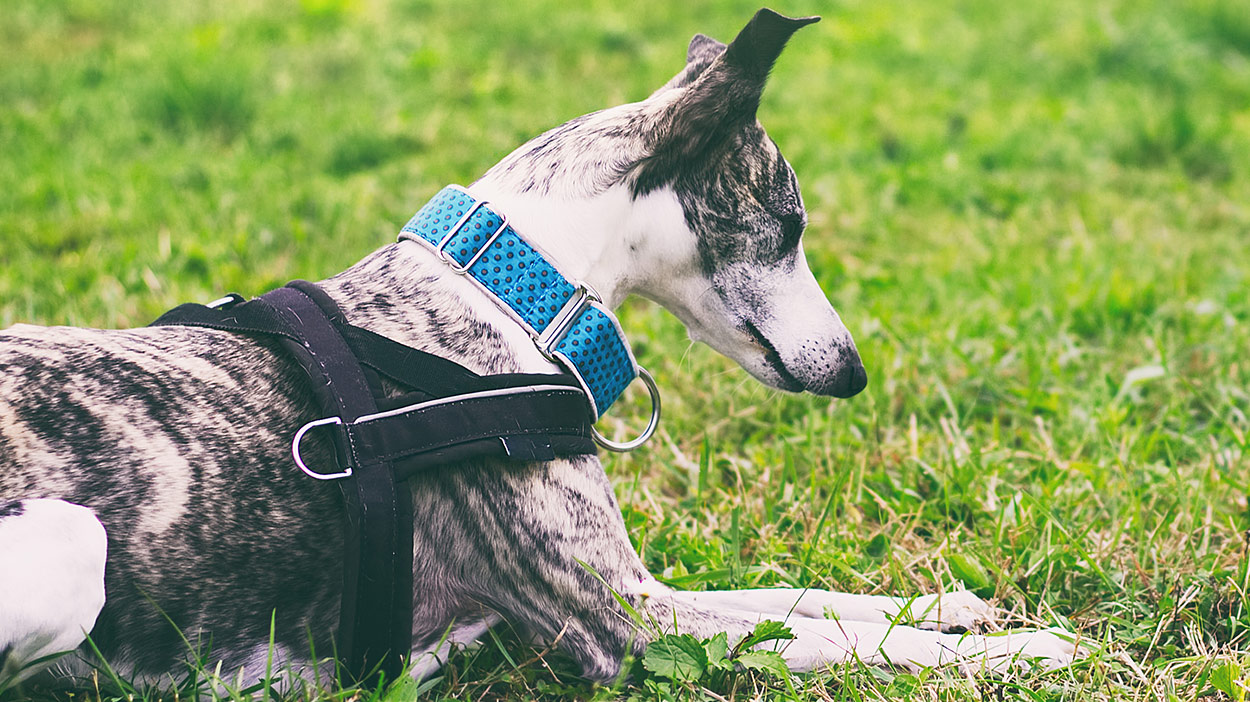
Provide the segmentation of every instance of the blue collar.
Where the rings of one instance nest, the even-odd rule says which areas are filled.
[[[653,424],[658,421],[658,393],[645,370],[639,368],[614,315],[586,283],[569,280],[509,225],[506,216],[496,213],[485,200],[478,200],[457,185],[447,186],[415,214],[399,233],[399,238],[421,242],[432,248],[455,272],[470,277],[494,297],[503,309],[528,332],[540,351],[549,359],[560,363],[579,380],[589,399],[596,418],[600,418],[641,371],[653,395]]]

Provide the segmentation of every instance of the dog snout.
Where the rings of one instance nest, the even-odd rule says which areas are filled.
[[[860,359],[857,354],[852,360],[841,368],[835,376],[830,394],[839,398],[849,398],[861,392],[867,386],[867,373]]]
[[[794,372],[794,377],[803,385],[803,389],[816,395],[839,397],[852,397],[859,394],[868,384],[868,373],[864,369],[864,364],[855,348],[854,344],[835,344],[821,347],[820,352],[811,352],[809,347],[805,347],[805,352],[790,365]]]
[[[805,389],[815,394],[843,398],[849,398],[861,392],[867,386],[867,373],[855,348],[851,346],[824,356],[825,360],[809,368],[813,372],[808,375],[809,380]]]

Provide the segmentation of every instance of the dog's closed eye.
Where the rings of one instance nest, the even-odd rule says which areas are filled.
[[[802,213],[795,213],[781,217],[780,221],[782,225],[782,250],[787,251],[797,246],[805,227],[805,218]]]

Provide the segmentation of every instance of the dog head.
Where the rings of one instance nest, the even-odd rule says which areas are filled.
[[[807,219],[794,172],[755,118],[768,73],[793,32],[819,18],[792,19],[761,9],[729,45],[699,34],[690,42],[685,68],[646,100],[578,118],[527,143],[487,173],[482,180],[491,191],[631,203],[628,212],[601,205],[608,213],[598,227],[579,221],[578,234],[609,229],[628,246],[627,290],[657,301],[680,318],[696,341],[703,341],[734,360],[763,383],[786,390],[849,398],[865,388],[867,377],[850,334],[809,270],[800,242]]]

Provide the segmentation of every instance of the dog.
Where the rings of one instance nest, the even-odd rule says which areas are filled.
[[[310,652],[332,652],[341,593],[344,500],[337,486],[304,478],[291,466],[290,434],[319,414],[306,380],[274,342],[210,329],[172,326],[107,330],[13,326],[0,339],[0,686],[47,669],[50,655],[71,651],[51,668],[55,674],[82,674],[97,655],[134,681],[170,680],[193,654],[255,682],[271,667],[308,677],[329,672]],[[673,311],[696,341],[708,343],[769,387],[848,399],[866,387],[867,375],[850,334],[808,268],[800,241],[807,219],[795,174],[755,116],[768,73],[793,32],[819,18],[792,19],[761,9],[730,45],[696,34],[680,72],[646,99],[577,118],[520,146],[468,188],[489,201],[570,278],[591,284],[609,308],[634,293]],[[970,669],[1004,670],[1026,659],[1057,667],[1074,659],[1072,638],[1050,631],[964,633],[992,623],[996,610],[968,592],[901,598],[793,589],[678,592],[653,579],[630,544],[613,490],[598,459],[587,456],[522,465],[485,460],[420,474],[409,482],[415,520],[411,675],[425,677],[442,666],[453,647],[469,644],[502,621],[561,648],[591,681],[616,679],[626,654],[641,652],[657,630],[742,639],[762,618],[784,621],[796,636],[779,651],[799,672],[851,660],[916,668],[952,663]],[[412,240],[384,246],[321,285],[355,325],[456,361],[478,373],[558,371],[518,324],[478,287]],[[622,601],[657,627],[636,627]]]

